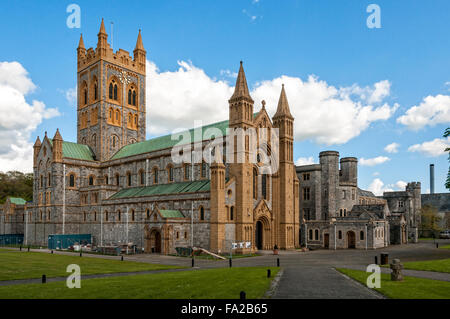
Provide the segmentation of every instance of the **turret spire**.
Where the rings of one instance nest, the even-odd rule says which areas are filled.
[[[102,34],[107,35],[105,28],[104,21],[103,17],[102,19],[99,33],[98,35]]]
[[[63,140],[58,128],[57,129],[57,130],[53,138],[53,140],[58,140],[62,141]]]
[[[135,48],[135,50],[145,50],[143,44],[141,33],[141,31],[139,28],[139,32]]]
[[[280,117],[282,116],[286,116],[293,119],[293,117],[290,111],[289,105],[284,87],[284,84],[282,84],[282,88],[278,104],[278,107],[276,113],[275,112],[274,118]]]
[[[80,38],[79,42],[78,49],[85,49],[85,47],[82,34],[80,34]]]
[[[240,61],[240,67],[236,82],[234,94],[232,95],[231,99],[239,98],[240,97],[244,97],[248,98],[252,101],[248,88],[245,73],[243,67],[243,63],[244,62]]]

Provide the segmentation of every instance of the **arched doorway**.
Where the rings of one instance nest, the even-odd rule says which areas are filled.
[[[328,234],[324,234],[324,248],[327,249],[329,248],[329,234],[327,233]]]
[[[258,250],[264,249],[263,248],[263,225],[261,221],[257,221],[256,223],[255,234],[255,245]]]
[[[150,234],[146,239],[146,251],[150,253],[161,253],[161,233],[158,229],[155,229],[151,230]]]
[[[355,241],[355,233],[352,231],[348,231],[347,234],[347,248],[356,248]]]

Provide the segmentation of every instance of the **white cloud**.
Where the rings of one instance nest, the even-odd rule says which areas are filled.
[[[330,85],[314,76],[309,76],[307,81],[294,77],[282,76],[275,79],[258,83],[252,93],[252,97],[258,102],[266,99],[269,114],[275,113],[282,84],[284,83],[291,111],[295,119],[294,133],[296,141],[311,139],[317,143],[329,145],[345,143],[360,134],[376,121],[389,119],[398,107],[397,105],[390,106],[386,103],[376,106],[365,103],[367,97],[359,95],[355,96],[355,92],[359,91],[355,85],[350,88],[336,88]]]
[[[295,163],[295,165],[299,166],[306,165],[317,164],[312,156],[310,157],[299,157]]]
[[[234,78],[234,79],[237,78],[238,73],[237,72],[233,72],[229,70],[220,70],[220,75],[225,77]]]
[[[259,110],[262,99],[267,102],[266,107],[270,115],[275,114],[282,85],[284,82],[292,114],[295,118],[295,139],[298,141],[310,139],[318,143],[329,145],[342,144],[359,135],[375,121],[386,120],[395,112],[397,105],[390,106],[386,103],[377,105],[367,104],[367,100],[373,100],[385,95],[388,81],[377,82],[372,88],[359,89],[355,84],[350,88],[336,88],[330,85],[314,76],[310,76],[307,81],[294,77],[281,76],[272,80],[257,83],[251,93],[255,103],[255,111]],[[178,61],[179,68],[174,71],[161,72],[153,62],[147,61],[147,127],[150,134],[154,135],[171,132],[176,128],[193,126],[194,120],[203,120],[205,124],[228,119],[228,100],[232,95],[234,88],[226,81],[215,79],[209,76],[201,69],[188,62]]]
[[[431,141],[424,142],[420,144],[416,144],[409,147],[407,151],[414,152],[419,152],[429,157],[435,157],[446,154],[445,149],[449,147],[450,147],[450,137],[446,137],[448,139],[442,138],[443,139],[437,138]]]
[[[360,159],[359,162],[362,166],[373,166],[381,164],[386,162],[390,160],[390,158],[389,157],[381,156],[377,156],[379,157],[371,158],[367,159],[363,158]]]
[[[374,171],[373,176],[378,176],[381,174],[379,172],[375,172]]]
[[[407,186],[407,182],[403,181],[399,180],[401,181],[397,181],[395,184],[395,187],[400,190],[405,190],[406,186]]]
[[[228,119],[228,100],[231,96],[233,92],[233,88],[225,81],[212,79],[201,69],[196,67],[189,62],[178,61],[179,68],[175,71],[160,72],[154,63],[147,61],[147,80],[146,84],[147,104],[147,131],[152,135],[156,135],[164,133],[169,133],[178,128],[190,128],[194,126],[194,121],[201,120],[206,124]]]
[[[370,185],[369,184],[368,190],[372,192],[377,196],[379,196],[383,195],[383,192],[388,191],[393,191],[393,189],[386,186],[384,184],[381,179],[377,178],[375,178]]]
[[[65,96],[66,99],[71,106],[76,106],[77,98],[77,86],[73,87],[75,88],[70,88],[64,91],[63,92]]]
[[[384,149],[386,152],[391,153],[397,153],[398,151],[398,147],[399,149],[400,144],[393,142],[395,143],[388,144]]]
[[[383,195],[383,192],[401,191],[405,190],[407,183],[403,181],[398,181],[394,184],[390,184],[386,185],[384,183],[381,179],[377,178],[375,178],[371,183],[368,188],[369,191],[373,192],[376,196],[380,196]]]
[[[412,107],[406,111],[405,115],[400,116],[396,121],[406,126],[412,130],[418,130],[428,125],[431,126],[444,123],[450,123],[450,96],[440,94],[435,96],[428,96],[424,98],[420,105]]]
[[[43,120],[59,115],[58,109],[53,108],[47,108],[43,102],[34,100],[30,103],[26,101],[25,96],[33,91],[36,87],[29,76],[27,72],[19,62],[0,62],[0,112],[2,115],[0,118],[0,171],[17,170],[28,172],[32,171],[32,145],[29,141],[31,134]]]

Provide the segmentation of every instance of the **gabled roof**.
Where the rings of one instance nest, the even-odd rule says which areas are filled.
[[[384,218],[385,208],[385,204],[373,204],[369,205],[354,205],[351,210],[349,215],[364,218],[362,217],[368,216],[373,219],[382,219]]]
[[[358,189],[358,194],[359,196],[370,197],[375,197],[373,198],[377,197],[370,191],[363,190],[359,188]]]
[[[66,158],[70,158],[84,160],[95,161],[94,154],[90,147],[86,145],[82,144],[79,144],[71,142],[63,141],[63,157]],[[51,145],[53,145],[53,140],[51,139],[47,139],[49,140]]]
[[[19,205],[24,205],[26,204],[26,200],[22,198],[14,197],[9,197],[9,199],[12,204]]]
[[[112,195],[109,199],[113,199],[141,197],[159,195],[166,195],[187,193],[198,192],[208,192],[210,189],[210,180],[200,180],[200,181],[173,183],[165,184],[161,184],[144,187],[139,187],[123,189],[116,193]]]
[[[163,218],[184,218],[185,216],[178,210],[159,210],[160,213]]]
[[[148,140],[137,143],[129,144],[123,147],[116,153],[112,156],[111,160],[113,160],[160,150],[169,148],[173,147],[179,143],[179,139],[172,140],[172,133],[164,136],[158,137]],[[184,133],[188,132],[191,139],[191,143],[200,142],[204,140],[203,137],[206,130],[211,129],[219,129],[221,132],[223,137],[227,136],[227,129],[229,126],[229,120],[224,121],[215,123],[204,126],[196,129],[201,130],[200,140],[194,133],[195,129],[191,129],[187,131],[179,132],[180,135]],[[258,114],[258,112],[253,115],[254,119]]]

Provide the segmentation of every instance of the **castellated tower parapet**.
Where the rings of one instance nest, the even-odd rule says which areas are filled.
[[[340,184],[342,185],[346,184],[345,185],[357,187],[357,165],[358,161],[356,157],[346,157],[340,159]]]
[[[114,52],[107,40],[108,36],[105,30],[103,18],[98,36],[97,48],[86,49],[82,35],[80,37],[80,42],[77,51],[78,72],[97,62],[101,59],[118,65],[118,66],[126,68],[131,71],[141,74],[145,74],[146,70],[145,68],[146,54],[142,41],[141,30],[139,32],[135,50],[133,51],[134,55],[132,58],[127,50],[120,49]]]

